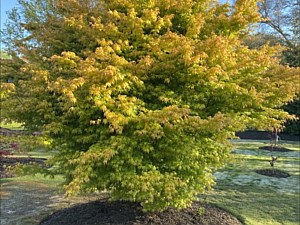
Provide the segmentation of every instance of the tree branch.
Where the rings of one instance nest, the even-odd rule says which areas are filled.
[[[273,21],[267,20],[269,21],[264,21],[260,22],[268,25],[279,33],[284,39],[288,47],[293,49],[294,48],[295,48],[294,44],[289,40],[287,36],[281,28],[277,25],[272,22]]]

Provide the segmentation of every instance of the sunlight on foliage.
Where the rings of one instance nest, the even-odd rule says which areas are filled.
[[[235,132],[250,128],[267,129],[280,126],[288,118],[293,118],[278,107],[293,100],[300,88],[294,82],[299,74],[299,69],[280,65],[277,57],[281,50],[279,46],[264,46],[259,49],[250,49],[242,44],[241,39],[248,33],[251,25],[260,20],[255,0],[237,1],[233,7],[210,0],[179,1],[175,0],[147,0],[143,1],[129,0],[70,0],[44,1],[34,0],[27,3],[22,1],[20,15],[12,12],[10,22],[4,30],[6,43],[20,78],[4,90],[1,102],[7,118],[13,121],[24,123],[25,130],[40,131],[51,140],[51,147],[55,153],[52,172],[64,174],[66,194],[110,190],[112,198],[140,202],[145,210],[162,210],[170,206],[184,208],[192,202],[197,194],[214,186],[213,170],[223,165],[230,157],[231,145],[227,138],[234,137]]]

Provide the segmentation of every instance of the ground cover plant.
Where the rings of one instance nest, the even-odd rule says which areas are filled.
[[[13,83],[2,83],[1,98],[5,119],[23,123],[27,132],[40,131],[50,144],[54,154],[52,170],[45,169],[45,173],[64,174],[66,193],[70,195],[109,190],[112,200],[125,200],[140,203],[145,211],[160,211],[169,207],[182,208],[188,207],[195,200],[197,195],[215,185],[212,173],[229,159],[232,145],[228,140],[238,131],[251,127],[264,129],[279,128],[285,120],[291,117],[279,107],[292,101],[299,92],[299,86],[294,85],[300,69],[281,65],[277,57],[282,49],[278,46],[264,46],[259,49],[250,49],[241,41],[251,30],[251,26],[260,20],[255,0],[237,0],[233,6],[212,0],[138,0],[44,0],[22,1],[19,9],[11,12],[9,22],[4,30],[4,41],[11,58],[5,66],[18,75]]]

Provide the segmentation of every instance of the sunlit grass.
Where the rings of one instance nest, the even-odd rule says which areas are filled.
[[[260,146],[269,145],[268,141],[254,141],[236,140],[232,142],[234,146],[233,158],[227,165],[216,172],[217,182],[215,189],[199,196],[199,199],[218,206],[232,213],[247,225],[298,225],[300,220],[300,142],[281,142],[280,146],[293,150],[289,152],[272,152],[259,149]],[[1,185],[13,182],[27,182],[39,184],[46,188],[56,189],[63,181],[63,176],[57,176],[53,179],[38,174],[34,176],[25,176],[1,179]],[[275,155],[279,157],[275,164],[275,168],[288,172],[291,176],[288,178],[273,178],[257,174],[255,170],[270,168],[270,163],[271,155]],[[38,150],[29,152],[23,155],[19,153],[18,157],[27,156],[38,158],[50,158],[52,154],[43,150]]]
[[[12,182],[27,182],[41,184],[45,185],[45,187],[50,188],[57,188],[63,181],[63,177],[58,175],[53,178],[47,177],[46,177],[42,174],[35,174],[35,175],[17,176],[18,177],[6,178],[1,178],[0,181],[1,184]]]
[[[225,186],[219,185],[216,190],[208,193],[200,197],[205,197],[207,202],[215,204],[220,207],[228,210],[234,214],[241,216],[245,224],[250,225],[263,225],[267,224],[272,225],[282,224],[287,225],[299,225],[299,200],[299,194],[295,193],[278,193],[271,189],[254,186]]]
[[[34,158],[41,158],[48,159],[52,157],[52,154],[48,151],[41,149],[40,150],[25,152],[17,152],[13,155],[11,157],[21,158],[25,158],[29,157]]]
[[[22,130],[24,129],[23,124],[15,122],[10,122],[8,123],[4,122],[0,122],[0,127],[7,128],[5,129],[18,130]]]
[[[288,152],[273,152],[257,149],[261,146],[267,145],[268,141],[252,141],[238,140],[233,142],[235,149],[232,160],[223,168],[216,172],[217,184],[214,190],[199,196],[201,199],[225,209],[231,212],[243,221],[247,225],[298,225],[300,220],[300,162],[299,153],[300,147],[299,142],[283,142],[279,144],[294,151]],[[273,178],[257,174],[254,170],[271,168],[269,163],[272,154],[279,157],[275,164],[275,168],[288,172],[291,176],[288,178]]]

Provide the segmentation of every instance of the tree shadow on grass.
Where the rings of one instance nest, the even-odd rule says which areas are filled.
[[[8,181],[1,184],[1,190],[5,195],[1,197],[1,225],[16,224],[23,224],[21,225],[30,224],[36,224],[40,220],[38,215],[41,215],[43,210],[44,211],[50,208],[46,207],[52,204],[51,196],[55,193],[55,190],[50,188],[46,185],[37,182],[17,181]],[[31,217],[29,223],[25,222],[25,218],[29,218],[27,217]]]
[[[201,195],[200,197],[205,198],[207,202],[225,206],[234,212],[244,217],[247,222],[248,219],[260,221],[262,225],[264,223],[261,221],[275,221],[282,224],[290,224],[288,223],[296,224],[299,222],[300,214],[300,204],[299,193],[280,193],[268,187],[264,188],[253,184],[251,185],[231,185],[216,187],[214,191],[208,194]]]

